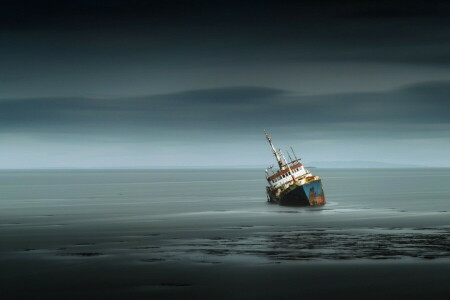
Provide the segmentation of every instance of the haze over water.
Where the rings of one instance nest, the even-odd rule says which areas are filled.
[[[266,202],[264,172],[258,169],[122,170],[30,170],[0,171],[0,255],[2,291],[11,298],[31,298],[36,295],[48,298],[144,298],[187,299],[191,298],[288,299],[295,297],[319,298],[332,296],[336,298],[361,297],[367,299],[425,298],[431,294],[445,297],[450,291],[447,283],[450,269],[450,168],[440,169],[310,169],[322,177],[327,203],[324,207],[306,208],[271,205]]]

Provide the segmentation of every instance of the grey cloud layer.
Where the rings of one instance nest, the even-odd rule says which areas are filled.
[[[348,135],[354,134],[370,136],[388,136],[393,133],[407,133],[413,137],[434,137],[448,134],[450,129],[450,102],[448,98],[450,91],[450,82],[430,82],[379,93],[358,93],[312,96],[295,95],[283,90],[259,87],[232,87],[216,89],[186,91],[178,93],[132,98],[99,99],[87,98],[52,98],[0,100],[0,127],[2,132],[57,132],[66,133],[113,132],[131,133],[135,131],[156,130],[162,133],[180,130],[193,129],[212,134],[217,130],[221,131],[255,133],[264,128],[287,128],[288,131],[306,128],[328,136],[332,135],[338,130]]]

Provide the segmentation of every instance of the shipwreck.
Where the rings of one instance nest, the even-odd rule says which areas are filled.
[[[266,138],[270,145],[278,165],[278,169],[273,166],[266,169],[266,179],[269,185],[266,188],[268,202],[282,205],[299,206],[319,206],[326,204],[321,178],[312,174],[311,171],[307,170],[296,156],[291,146],[291,149],[294,158],[293,159],[287,151],[289,162],[280,149],[276,150],[269,135],[265,132]]]

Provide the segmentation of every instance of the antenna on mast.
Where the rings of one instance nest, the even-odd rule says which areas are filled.
[[[296,156],[296,155],[292,147],[290,147],[291,150],[294,156],[297,161],[299,160]]]
[[[283,164],[281,159],[272,142],[271,138],[266,131],[265,129],[264,131],[265,135],[272,149],[274,155],[276,159],[280,169],[283,169]]]
[[[286,151],[290,162],[294,161],[293,160],[290,155],[287,149]]]

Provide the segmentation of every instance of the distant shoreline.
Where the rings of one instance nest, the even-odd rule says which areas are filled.
[[[135,171],[143,170],[141,171],[148,170],[228,170],[251,169],[257,169],[264,170],[266,167],[256,166],[189,166],[171,167],[161,166],[156,167],[103,167],[81,168],[71,167],[49,168],[0,168],[0,171],[54,171],[73,170],[77,171],[102,170],[114,171],[115,170],[119,171],[122,170],[137,170]],[[376,169],[446,169],[450,168],[450,166],[438,167],[421,166],[415,167],[326,167],[308,166],[304,166],[308,169]]]

